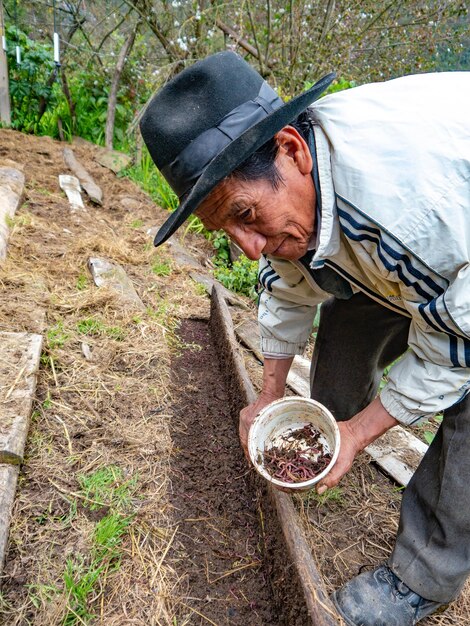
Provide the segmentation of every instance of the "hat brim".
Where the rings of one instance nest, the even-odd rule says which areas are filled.
[[[163,224],[155,236],[154,245],[158,246],[164,243],[184,222],[219,183],[239,166],[252,154],[285,126],[293,120],[322,94],[336,77],[336,73],[330,73],[315,83],[313,87],[292,99],[247,130],[234,140],[209,163],[185,199]]]

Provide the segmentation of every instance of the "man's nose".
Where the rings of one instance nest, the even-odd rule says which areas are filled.
[[[254,261],[259,260],[266,245],[267,241],[266,237],[257,232],[246,229],[233,228],[235,229],[228,229],[227,233],[232,240],[240,247],[247,258]]]

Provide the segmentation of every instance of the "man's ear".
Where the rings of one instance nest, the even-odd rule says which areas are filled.
[[[275,136],[279,149],[279,154],[284,155],[292,159],[301,173],[305,175],[310,175],[313,165],[313,160],[308,146],[305,140],[295,128],[291,126],[286,126],[275,135]]]

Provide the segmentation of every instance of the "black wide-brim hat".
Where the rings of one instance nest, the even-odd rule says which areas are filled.
[[[237,54],[227,51],[212,55],[185,69],[161,89],[150,102],[140,124],[141,133],[153,160],[179,198],[180,204],[160,228],[154,240],[155,247],[162,244],[175,232],[219,183],[230,174],[252,154],[316,100],[335,78],[334,72],[322,78],[313,87],[285,103],[259,74]]]

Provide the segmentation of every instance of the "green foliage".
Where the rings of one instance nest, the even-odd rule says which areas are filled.
[[[153,162],[148,150],[144,147],[142,151],[142,157],[140,162],[129,168],[125,171],[125,175],[138,184],[143,190],[147,192],[158,205],[167,210],[172,211],[176,209],[179,203],[178,198],[169,185],[164,177],[158,170]]]
[[[215,264],[219,266],[226,267],[230,266],[230,253],[229,242],[227,237],[222,231],[218,231],[214,236],[212,240],[212,244],[216,252],[215,257]]]
[[[93,539],[97,556],[100,560],[105,558],[114,560],[114,570],[118,564],[119,551],[118,548],[121,543],[123,535],[131,522],[132,517],[124,517],[118,513],[110,513],[99,521],[95,528]]]
[[[7,53],[10,72],[10,90],[12,113],[12,127],[16,129],[31,132],[38,132],[37,118],[41,100],[44,99],[51,102],[51,106],[55,104],[52,84],[48,84],[49,79],[55,70],[52,48],[50,44],[38,42],[31,39],[24,33],[15,29],[11,24],[6,30],[6,35],[9,40],[17,42],[21,49],[21,64],[17,65],[15,46],[11,45],[7,46]]]
[[[258,265],[258,261],[251,261],[243,255],[230,266],[219,267],[214,270],[215,277],[227,288],[252,298],[256,297],[255,287],[257,283]]]
[[[333,82],[328,88],[325,92],[324,95],[330,94],[352,88],[357,86],[357,83],[354,81],[349,81],[342,77],[340,77]],[[308,90],[315,84],[314,81],[306,81],[304,84],[304,90]]]
[[[136,219],[132,221],[130,225],[132,229],[137,229],[142,227],[144,223],[143,220],[139,219]]]
[[[105,564],[100,564],[95,561],[87,565],[83,556],[77,555],[73,557],[69,557],[66,562],[66,567],[63,578],[68,599],[67,613],[62,622],[62,626],[74,626],[78,624],[85,624],[95,617],[89,610],[88,605],[89,597],[94,590],[100,576],[105,567]]]

